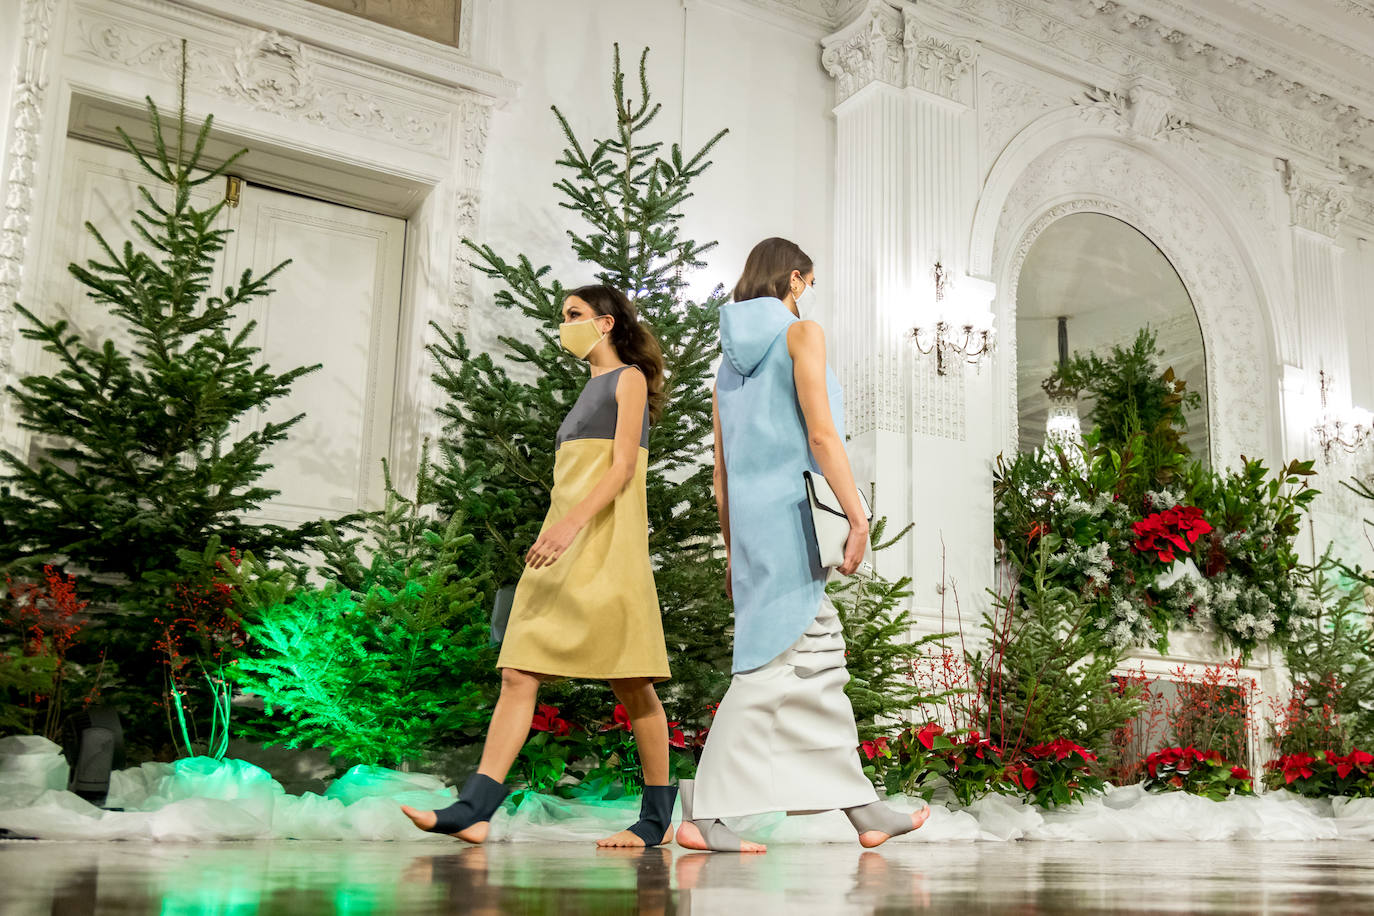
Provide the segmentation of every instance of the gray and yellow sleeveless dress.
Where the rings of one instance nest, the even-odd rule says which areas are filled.
[[[526,568],[519,581],[497,666],[546,675],[593,679],[649,677],[661,680],[670,676],[659,607],[649,554],[646,492],[649,420],[647,404],[633,479],[585,526],[559,560],[540,569]],[[621,367],[590,378],[558,430],[551,502],[541,532],[562,518],[591,491],[611,467],[618,412],[615,394],[619,375],[631,367]]]

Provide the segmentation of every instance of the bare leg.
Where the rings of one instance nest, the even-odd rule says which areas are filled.
[[[504,782],[510,768],[528,737],[535,707],[540,680],[536,674],[504,667],[500,694],[494,709],[478,770],[482,774],[498,782]],[[435,826],[436,813],[402,806],[402,810],[419,828],[427,830]],[[455,835],[471,843],[483,843],[491,826],[490,821],[481,821]]]
[[[613,679],[610,684],[618,700],[624,705],[632,724],[638,749],[646,786],[666,786],[669,778],[669,736],[666,715],[650,678]],[[627,829],[612,836],[598,840],[598,846],[644,846],[644,841]],[[671,842],[674,833],[670,825],[662,842]]]

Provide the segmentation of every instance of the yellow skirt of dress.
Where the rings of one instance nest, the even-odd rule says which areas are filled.
[[[540,569],[526,568],[519,581],[497,666],[552,676],[597,679],[649,677],[662,681],[670,676],[660,611],[648,551],[648,527],[645,494],[647,451],[640,447],[634,476],[612,503],[595,516],[556,562]],[[589,493],[611,466],[613,440],[588,438],[565,441],[556,453],[551,506],[540,531],[559,520]]]

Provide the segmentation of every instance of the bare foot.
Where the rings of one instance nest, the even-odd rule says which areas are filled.
[[[426,831],[432,831],[438,819],[434,811],[421,810],[403,805],[400,810],[419,828]],[[480,821],[451,835],[472,844],[481,844],[486,840],[490,827],[490,821]]]
[[[610,836],[597,840],[597,846],[604,848],[635,847],[644,847],[645,845],[641,838],[627,829]],[[665,845],[673,841],[674,835],[673,829],[670,825],[659,845]]]
[[[676,840],[678,844],[684,848],[701,851],[711,851],[700,831],[692,821],[684,821],[677,829]],[[764,853],[768,848],[764,845],[741,840],[738,852],[745,853]]]
[[[859,834],[859,843],[866,848],[873,848],[881,845],[892,838],[892,835],[878,831],[867,831]],[[930,808],[927,804],[921,811],[911,813],[912,831],[920,828],[930,816]]]

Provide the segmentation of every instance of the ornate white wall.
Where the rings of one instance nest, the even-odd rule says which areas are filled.
[[[491,4],[485,0],[470,3],[474,37],[467,47],[448,48],[378,25],[359,29],[355,18],[299,0],[237,0],[231,3],[174,3],[157,0],[23,0],[18,4],[17,63],[4,95],[12,111],[6,125],[0,240],[0,300],[33,302],[40,288],[40,253],[57,223],[58,177],[69,130],[97,130],[104,123],[139,121],[144,95],[151,95],[166,110],[175,107],[182,39],[189,41],[188,104],[193,117],[215,114],[218,140],[255,150],[244,162],[245,177],[410,220],[412,233],[406,256],[408,278],[403,296],[401,380],[392,456],[398,468],[412,463],[419,437],[433,432],[435,395],[422,359],[429,321],[461,322],[471,299],[471,270],[459,255],[461,236],[475,231],[490,110],[514,95],[514,85],[489,69]],[[14,335],[14,312],[0,311],[0,381],[10,383],[35,357]],[[0,436],[11,448],[24,448],[24,436],[7,413],[0,413]]]
[[[837,303],[842,321],[859,331],[841,348],[849,398],[875,431],[857,445],[856,463],[876,468],[881,492],[904,494],[919,537],[904,563],[915,574],[917,607],[936,615],[943,571],[953,570],[964,602],[975,602],[986,584],[991,525],[987,489],[974,486],[997,451],[1016,448],[1015,301],[1021,263],[1039,232],[1067,213],[1088,210],[1120,217],[1152,239],[1176,268],[1196,306],[1207,346],[1208,402],[1214,465],[1234,465],[1242,455],[1279,461],[1316,455],[1318,370],[1336,378],[1332,406],[1349,406],[1357,393],[1369,404],[1367,272],[1371,266],[1362,173],[1347,158],[1360,155],[1371,123],[1356,103],[1316,88],[1329,73],[1263,47],[1191,15],[1182,4],[1052,0],[869,0],[840,15],[844,22],[823,41],[822,61],[836,81],[836,269],[855,275]],[[990,374],[933,379],[903,338],[928,267],[937,257],[968,281],[991,283],[1001,343]],[[1360,459],[1322,466],[1324,490],[1305,549],[1336,539],[1349,558],[1369,562],[1369,548],[1353,536],[1360,507],[1336,492],[1336,479],[1370,468],[1369,451]],[[1233,40],[1254,57],[1223,50]]]
[[[428,320],[468,322],[481,345],[510,320],[485,309],[491,289],[464,265],[458,240],[464,233],[547,262],[569,281],[586,279],[563,240],[573,218],[555,204],[553,159],[563,142],[547,106],[557,103],[583,135],[608,131],[609,44],[619,41],[629,63],[646,43],[667,136],[694,147],[721,126],[732,128],[687,210],[689,233],[722,242],[693,283],[699,291],[734,280],[750,245],[769,234],[792,236],[817,258],[833,358],[847,388],[853,455],[861,478],[876,482],[880,511],[917,527],[890,569],[914,574],[917,608],[933,620],[954,581],[966,616],[975,613],[992,578],[990,461],[1016,444],[1015,285],[1028,245],[1059,215],[1088,209],[1123,218],[1152,239],[1176,267],[1196,305],[1206,341],[1213,464],[1316,456],[1317,371],[1335,377],[1334,406],[1374,406],[1374,326],[1368,290],[1374,287],[1374,88],[1348,73],[1374,73],[1374,61],[1330,36],[1331,60],[1309,52],[1323,40],[1295,0],[1265,4],[1265,36],[1217,17],[1213,4],[1158,0],[642,0],[466,2],[459,48],[447,48],[298,0],[0,0],[0,113],[5,115],[0,197],[0,300],[30,296],[37,254],[55,222],[54,170],[70,127],[97,112],[129,110],[147,93],[170,103],[179,37],[191,39],[193,113],[214,112],[225,137],[273,152],[255,158],[267,178],[411,220],[395,456],[403,463],[433,423],[423,346]],[[953,271],[963,295],[994,307],[1002,340],[995,358],[981,370],[938,376],[904,338],[935,259]],[[1364,510],[1334,480],[1371,469],[1369,450],[1360,460],[1326,468],[1308,553],[1334,539],[1348,558],[1374,563],[1354,521]],[[0,376],[8,382],[24,360],[7,310],[0,314]],[[11,418],[0,417],[3,441],[20,442]]]

